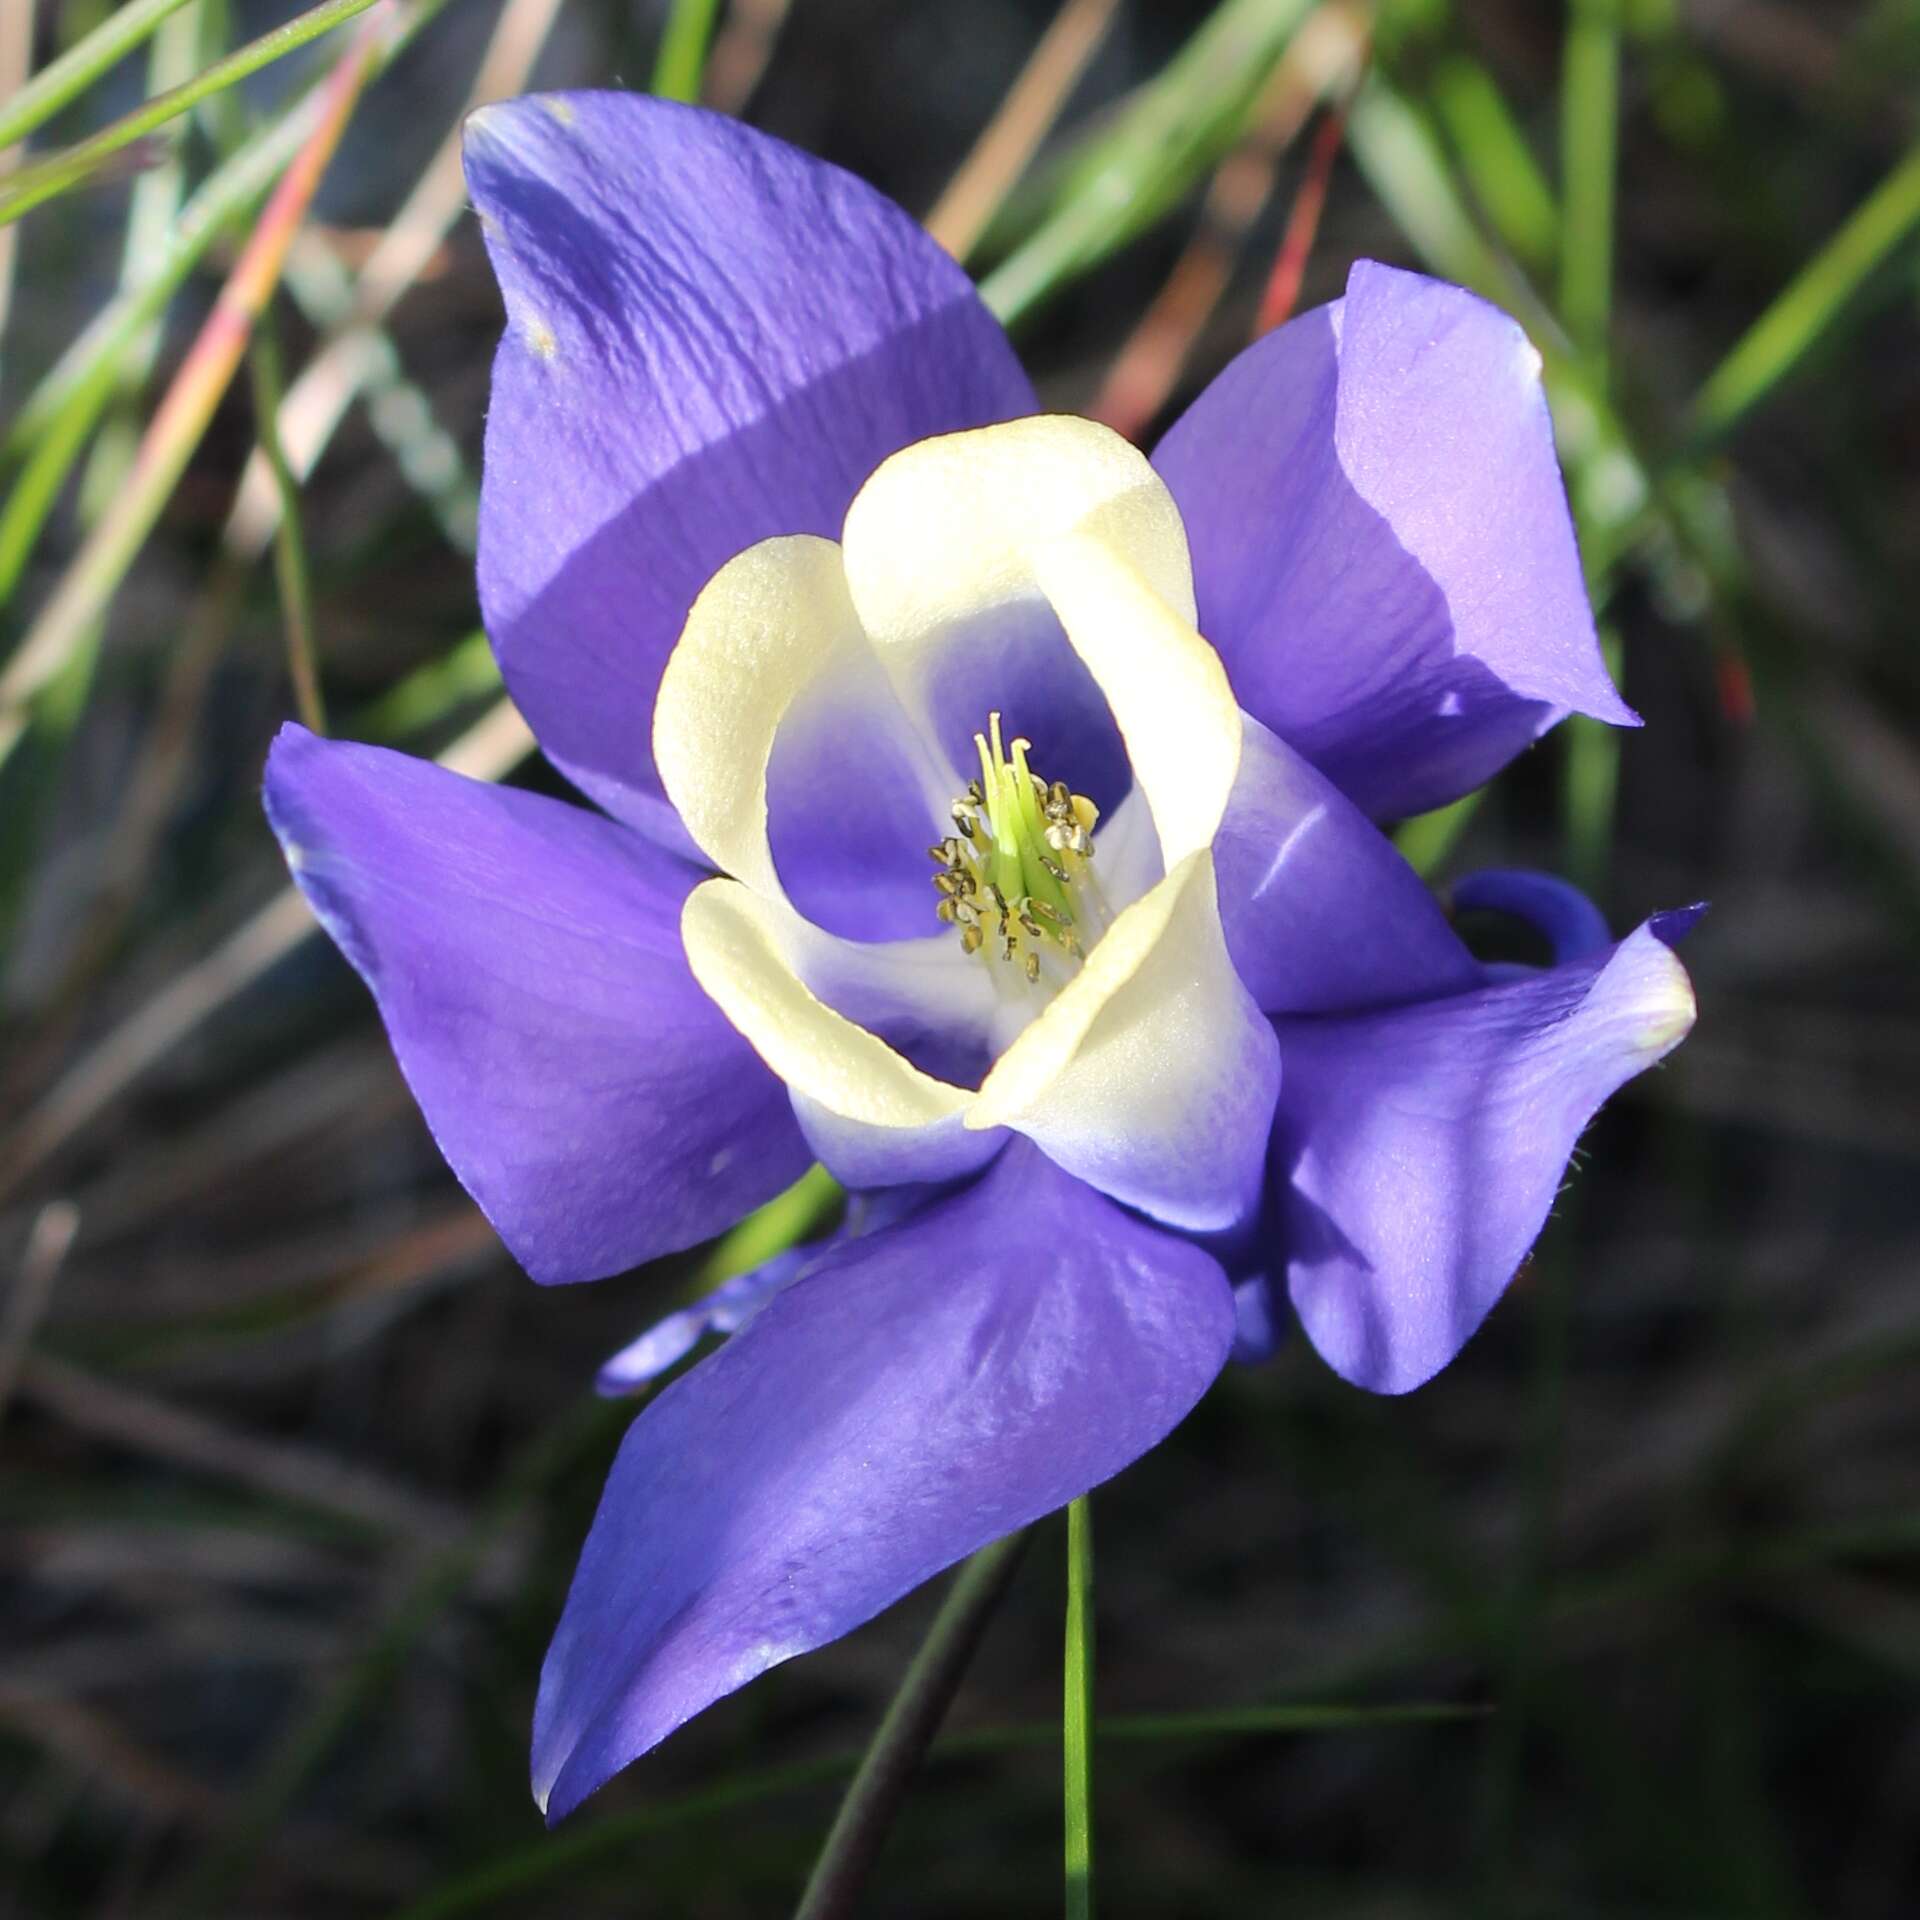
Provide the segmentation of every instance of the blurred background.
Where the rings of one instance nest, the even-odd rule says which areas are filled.
[[[1336,295],[1359,254],[1465,281],[1518,314],[1542,349],[1595,599],[1644,732],[1564,727],[1474,803],[1402,829],[1434,883],[1490,863],[1573,873],[1624,930],[1654,907],[1714,902],[1686,951],[1703,1009],[1696,1035],[1601,1116],[1535,1260],[1455,1366],[1404,1401],[1347,1390],[1303,1346],[1224,1380],[1170,1442],[1098,1495],[1098,1862],[1106,1911],[1136,1915],[1886,1917],[1920,1913],[1920,649],[1920,9],[1909,0],[1166,0],[330,0],[0,0],[0,1263],[0,1911],[12,1916],[775,1915],[789,1910],[852,1766],[938,1604],[933,1591],[710,1711],[548,1838],[524,1786],[531,1693],[627,1405],[592,1399],[598,1361],[742,1255],[727,1245],[593,1287],[540,1292],[518,1273],[436,1158],[358,985],[292,899],[257,803],[265,744],[289,714],[559,792],[497,695],[470,573],[480,434],[499,306],[456,170],[461,113],[532,85],[630,85],[701,98],[856,170],[931,222],[1015,331],[1046,401],[1150,439],[1263,323]],[[934,1916],[1053,1911],[1059,1898],[1062,1528],[1041,1525],[870,1886],[867,1911]],[[139,109],[297,17],[301,23],[163,120]]]

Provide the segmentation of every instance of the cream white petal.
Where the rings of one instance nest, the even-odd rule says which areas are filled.
[[[921,770],[930,820],[942,817],[952,786],[951,774],[933,768],[928,750],[892,695],[848,595],[839,546],[816,536],[789,536],[761,542],[728,562],[698,596],[663,675],[655,706],[653,751],[666,792],[696,844],[717,866],[771,899],[786,898],[768,841],[768,770],[782,725],[806,712],[818,726],[822,702],[843,706],[849,730],[887,729]]]
[[[688,898],[682,916],[682,936],[694,977],[787,1087],[844,1120],[879,1129],[914,1130],[939,1123],[966,1110],[974,1095],[922,1072],[875,1035],[827,1005],[801,981],[795,960],[809,938],[826,940],[786,907],[730,879],[703,882]]]
[[[995,619],[1029,620],[1037,603],[1047,603],[1111,711],[1155,820],[1166,867],[1208,842],[1225,806],[1238,757],[1239,711],[1216,655],[1195,630],[1195,601],[1185,532],[1171,497],[1140,452],[1106,427],[1068,416],[1043,416],[920,442],[884,462],[851,505],[844,530],[844,564],[852,603],[908,710],[932,737],[941,731],[928,708],[948,648],[973,645]],[[982,709],[998,702],[985,684]]]
[[[1102,534],[1080,532],[1050,540],[1035,552],[1035,574],[1072,644],[1103,691],[1124,739],[1137,783],[1152,813],[1166,869],[1210,844],[1224,814],[1238,770],[1241,746],[1241,713],[1217,653],[1157,589],[1135,556]]]
[[[968,1128],[1010,1127],[1032,1138],[1055,1163],[1113,1196],[1177,1226],[1198,1231],[1225,1229],[1245,1219],[1260,1190],[1268,1129],[1279,1085],[1279,1055],[1273,1031],[1246,993],[1227,953],[1219,918],[1211,852],[1201,848],[1122,914],[1053,1004],[1002,1053],[965,1115]]]

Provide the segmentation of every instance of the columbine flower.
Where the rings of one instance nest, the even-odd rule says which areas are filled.
[[[771,1665],[841,1635],[965,1553],[1083,1493],[1162,1438],[1239,1348],[1263,1350],[1289,1305],[1326,1361],[1362,1387],[1398,1393],[1445,1366],[1500,1294],[1543,1224],[1576,1137],[1606,1095],[1677,1043],[1694,1012],[1669,916],[1613,946],[1581,897],[1530,875],[1490,875],[1460,894],[1539,925],[1560,955],[1546,971],[1483,968],[1375,825],[1469,791],[1571,709],[1631,723],[1598,657],[1533,352],[1511,320],[1457,289],[1363,262],[1339,303],[1296,319],[1235,360],[1147,459],[1098,425],[1046,416],[965,276],[900,212],[853,178],[727,120],[634,97],[581,93],[487,108],[469,123],[468,176],[509,311],[487,426],[478,585],[507,684],[556,764],[605,810],[598,813],[287,728],[269,765],[266,802],[301,888],[377,998],[402,1067],[452,1167],[537,1281],[584,1281],[693,1245],[824,1162],[857,1201],[836,1243],[756,1275],[609,1364],[612,1385],[657,1371],[708,1329],[744,1328],[644,1409],[619,1454],[544,1672],[535,1725],[535,1790],[556,1819],[691,1715]]]

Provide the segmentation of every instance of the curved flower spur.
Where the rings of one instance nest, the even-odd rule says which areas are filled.
[[[852,1193],[839,1236],[742,1279],[610,1362],[603,1385],[628,1386],[681,1357],[706,1330],[739,1331],[644,1408],[619,1453],[542,1677],[533,1746],[536,1794],[556,1819],[683,1721],[769,1666],[841,1635],[967,1552],[1085,1492],[1163,1437],[1228,1360],[1269,1351],[1289,1308],[1329,1365],[1371,1391],[1403,1392],[1445,1366],[1499,1296],[1543,1224],[1576,1137],[1608,1093],[1676,1045],[1694,1016],[1669,914],[1613,945],[1582,897],[1539,875],[1483,875],[1456,896],[1533,922],[1559,956],[1543,971],[1481,966],[1376,825],[1466,793],[1570,710],[1631,724],[1597,651],[1533,352],[1514,322],[1454,287],[1362,262],[1340,301],[1282,327],[1236,359],[1147,459],[1089,421],[1036,415],[1033,391],[965,276],[899,210],[847,175],[728,120],[638,97],[589,92],[488,107],[469,122],[468,178],[509,312],[488,413],[478,586],[506,682],[552,759],[604,812],[477,784],[403,756],[285,729],[268,764],[266,805],[300,887],[376,996],[401,1065],[450,1164],[537,1281],[585,1281],[699,1243],[822,1162]]]

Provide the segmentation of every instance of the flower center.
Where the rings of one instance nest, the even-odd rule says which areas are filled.
[[[1003,750],[1000,714],[994,712],[985,733],[974,734],[982,773],[951,806],[956,834],[927,850],[939,868],[932,880],[940,895],[936,916],[958,928],[963,948],[1018,969],[1030,985],[1059,984],[1078,966],[1111,917],[1091,870],[1096,807],[1061,781],[1046,782],[1032,772],[1026,759],[1031,742],[1017,737]]]

